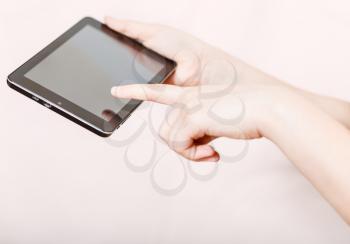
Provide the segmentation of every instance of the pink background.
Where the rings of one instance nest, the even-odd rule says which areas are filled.
[[[0,5],[0,75],[2,82],[0,89],[1,113],[0,136],[0,243],[97,243],[250,243],[290,243],[345,244],[350,243],[350,229],[329,205],[273,144],[266,140],[250,141],[248,154],[241,161],[230,164],[226,162],[220,162],[216,176],[207,181],[198,181],[189,174],[186,162],[187,183],[184,189],[175,196],[165,196],[155,191],[150,180],[150,171],[137,173],[128,168],[124,162],[126,147],[113,147],[104,139],[100,138],[8,88],[5,82],[7,75],[81,18],[85,16],[92,16],[101,20],[105,14],[123,18],[130,18],[167,24],[180,28],[222,48],[245,61],[295,85],[325,94],[349,99],[350,89],[350,3],[346,0],[314,0],[278,1],[256,0],[206,1],[200,0],[154,1],[93,1],[1,0]],[[155,172],[157,182],[164,187],[173,187],[181,181],[184,173],[177,157],[156,139],[147,128],[129,148],[130,158],[135,164],[142,164],[150,154],[154,140],[158,145],[157,158],[167,153],[159,162],[163,162]],[[145,104],[111,138],[115,140],[128,137],[131,132],[136,130],[142,121],[148,122],[149,107]],[[215,144],[221,152],[233,155],[241,150],[242,142],[222,140]],[[212,164],[196,165],[190,164],[197,173],[204,174],[213,168]],[[157,106],[153,115],[155,121],[162,120],[162,107]]]

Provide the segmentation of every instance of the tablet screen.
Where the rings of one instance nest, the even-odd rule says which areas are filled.
[[[122,84],[135,83],[147,83],[161,71],[166,62],[163,58],[158,55],[153,55],[141,46],[122,36],[118,37],[109,35],[91,26],[87,25],[78,32],[53,52],[25,74],[26,77],[85,109],[101,118],[104,112],[109,110],[118,113],[128,101],[113,98],[110,94],[110,89],[114,86]]]

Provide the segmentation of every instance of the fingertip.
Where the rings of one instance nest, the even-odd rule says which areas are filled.
[[[193,155],[189,156],[193,159],[191,160],[200,161],[202,159],[212,157],[213,157],[218,154],[217,153],[210,145],[206,144],[207,145],[200,145],[196,146],[193,151]]]
[[[111,95],[116,96],[117,98],[118,94],[118,87],[112,87],[111,90]]]
[[[218,162],[220,160],[220,156],[216,151],[215,155],[210,158],[210,161],[213,162]]]
[[[220,155],[216,152],[215,151],[214,155],[208,157],[202,158],[196,161],[201,162],[215,162],[215,163],[219,161],[220,159]]]

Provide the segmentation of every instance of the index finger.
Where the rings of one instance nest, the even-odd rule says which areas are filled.
[[[180,97],[183,93],[185,88],[173,85],[163,84],[133,84],[129,85],[117,86],[111,89],[111,94],[116,97],[120,98],[141,100],[150,101],[170,105],[177,103],[179,101]]]

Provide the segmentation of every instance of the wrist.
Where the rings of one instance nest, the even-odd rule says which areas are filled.
[[[282,87],[270,89],[272,90],[267,93],[268,98],[266,98],[267,102],[263,105],[264,107],[259,125],[259,131],[261,135],[273,141],[275,141],[277,137],[283,133],[288,133],[288,127],[292,126],[297,124],[299,118],[305,116],[311,108],[312,104],[303,97],[297,93],[294,88]]]

